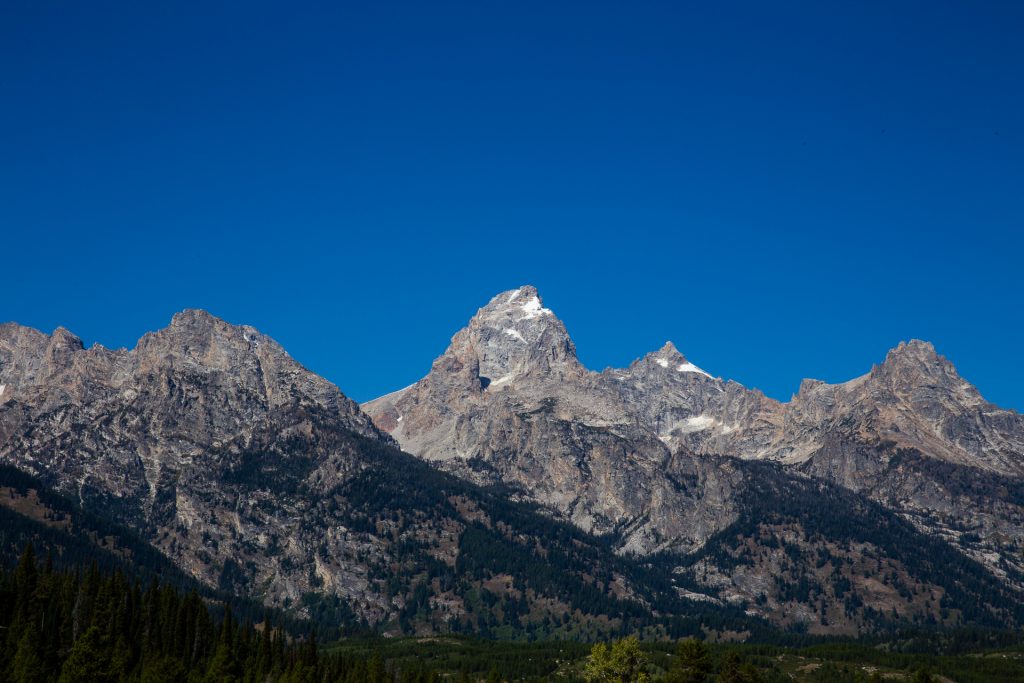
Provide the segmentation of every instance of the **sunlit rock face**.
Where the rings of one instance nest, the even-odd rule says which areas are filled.
[[[945,587],[919,573],[922,557],[902,557],[894,518],[974,559],[1009,590],[1020,588],[1024,542],[1024,420],[987,402],[926,342],[903,343],[864,376],[836,385],[805,379],[797,395],[785,404],[715,375],[667,343],[623,368],[594,372],[581,365],[567,329],[530,286],[497,294],[458,332],[421,381],[359,407],[329,382],[305,369],[272,340],[251,327],[231,325],[202,311],[183,311],[164,329],[144,336],[132,350],[88,347],[64,328],[48,335],[16,324],[0,324],[0,462],[26,470],[95,511],[128,523],[182,567],[209,585],[223,585],[275,605],[293,605],[311,593],[338,595],[360,616],[377,623],[400,608],[377,585],[398,563],[403,542],[389,526],[350,528],[352,507],[340,490],[366,498],[362,477],[400,461],[371,455],[374,448],[395,444],[438,468],[483,485],[498,485],[496,496],[537,503],[544,513],[610,539],[616,551],[668,562],[710,599],[750,603],[766,617],[782,624],[820,608],[829,614],[819,627],[857,630],[865,615],[846,615],[840,597],[821,597],[828,605],[793,604],[782,589],[758,601],[774,577],[791,582],[797,571],[827,580],[815,556],[844,558],[843,580],[857,581],[871,565],[919,587],[917,604],[901,604],[901,584],[890,584],[867,603],[883,614],[895,609],[936,616]],[[446,552],[476,513],[445,505],[415,522],[417,539]],[[810,531],[834,515],[839,485],[846,514],[860,510],[868,537],[855,542]],[[402,495],[381,502],[383,519],[409,518]],[[780,548],[779,537],[802,547],[805,559],[795,562]],[[724,538],[745,563],[721,560]],[[546,527],[540,525],[529,539],[542,544]],[[875,502],[888,509],[886,521],[871,511]]]
[[[1024,476],[1024,417],[990,404],[926,341],[903,342],[866,375],[838,385],[805,379],[798,394],[785,404],[719,377],[689,361],[670,342],[623,368],[594,372],[581,366],[565,326],[544,304],[535,288],[526,286],[498,294],[469,321],[423,379],[404,389],[364,404],[363,409],[406,450],[476,482],[501,482],[590,531],[619,534],[623,550],[645,553],[668,549],[691,551],[737,518],[736,482],[711,455],[774,462],[804,475],[823,478],[862,493],[905,515],[923,530],[944,535],[997,573],[1007,564],[1020,569],[1020,554],[1012,550],[1024,541],[1020,502],[994,482]],[[957,525],[977,530],[978,541],[961,542]],[[964,477],[979,484],[964,487]]]
[[[83,348],[81,340],[62,328],[49,335],[13,324],[0,325],[0,461],[30,472],[91,510],[130,524],[187,571],[211,586],[223,582],[226,574],[246,584],[245,591],[278,606],[294,601],[318,584],[331,591],[358,596],[366,592],[365,559],[381,552],[342,528],[333,527],[317,512],[321,497],[364,464],[349,435],[390,442],[358,407],[329,382],[303,368],[275,342],[251,327],[231,325],[202,311],[190,310],[175,315],[168,328],[143,336],[134,349]]]

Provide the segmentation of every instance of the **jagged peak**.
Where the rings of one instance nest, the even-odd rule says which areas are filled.
[[[642,360],[648,363],[652,363],[663,369],[679,373],[692,373],[711,378],[712,376],[708,373],[688,360],[676,347],[672,341],[666,341],[664,345],[658,350],[647,355]]]
[[[539,298],[539,294],[536,287],[532,285],[523,285],[513,290],[509,290],[500,293],[493,298],[492,301],[498,301],[505,304],[511,304],[521,297],[526,298],[535,297]]]
[[[209,326],[217,324],[228,324],[225,321],[203,309],[197,308],[187,308],[174,314],[171,319],[169,327],[176,327],[200,325]]]
[[[675,358],[684,359],[683,355],[678,350],[672,341],[666,341],[662,347],[657,351],[653,355],[664,358]]]
[[[250,326],[232,324],[202,309],[188,308],[173,315],[170,322],[166,327],[144,334],[133,349],[133,353],[148,355],[184,355],[203,365],[211,360],[204,356],[208,350],[214,348],[220,349],[219,353],[226,359],[228,354],[250,354],[265,355],[269,353],[284,357],[290,357],[285,349],[273,339]]]
[[[247,342],[268,341],[273,341],[257,329],[248,325],[237,325],[229,322],[203,309],[193,308],[187,308],[173,315],[167,330],[185,330],[215,333],[226,333],[231,336],[238,335]]]
[[[883,363],[873,365],[870,372],[839,383],[831,383],[816,379],[803,379],[793,399],[829,392],[845,392],[858,389],[866,384],[877,387],[879,382],[897,391],[913,387],[926,385],[931,386],[941,384],[961,392],[973,401],[980,399],[980,395],[974,387],[960,376],[955,367],[948,359],[938,353],[931,342],[915,339],[901,342],[887,353]]]
[[[524,285],[515,289],[502,292],[495,296],[472,317],[467,326],[456,333],[445,353],[435,361],[432,373],[453,367],[470,368],[479,375],[484,386],[499,387],[517,377],[532,373],[555,374],[578,370],[575,348],[564,325],[551,310],[544,307],[536,286]],[[460,360],[454,366],[449,362],[454,356]]]
[[[936,372],[943,372],[956,375],[955,367],[944,357],[938,354],[933,344],[929,342],[916,339],[908,341],[902,341],[894,348],[890,350],[881,366],[877,366],[876,371],[891,372],[899,371],[903,372],[912,371],[916,373],[932,374]]]
[[[894,348],[887,353],[887,360],[911,357],[921,359],[938,359],[939,357],[933,344],[930,342],[917,339],[912,339],[908,341],[902,341]]]
[[[487,317],[497,314],[504,314],[516,321],[521,320],[530,320],[546,316],[554,317],[553,311],[543,307],[543,302],[536,287],[531,285],[524,285],[518,288],[502,292],[491,299],[489,303],[478,312],[478,317]]]
[[[58,326],[50,336],[52,345],[63,347],[69,347],[78,350],[84,349],[84,345],[81,338],[71,332],[63,326]]]
[[[644,356],[641,360],[656,364],[662,367],[667,368],[671,366],[682,364],[688,362],[683,355],[671,341],[666,341],[658,350],[650,352]]]
[[[525,285],[515,289],[503,292],[495,296],[473,316],[464,332],[504,338],[516,345],[532,346],[543,341],[550,342],[553,338],[562,341],[568,341],[568,334],[564,325],[550,309],[544,307],[542,300],[536,288],[531,285]]]

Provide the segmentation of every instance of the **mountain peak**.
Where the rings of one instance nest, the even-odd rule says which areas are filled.
[[[505,312],[516,320],[529,320],[545,316],[555,316],[551,310],[543,307],[542,300],[536,288],[531,285],[525,285],[516,289],[503,292],[495,296],[478,314],[485,313]]]
[[[668,358],[673,357],[683,358],[682,354],[678,350],[672,341],[666,341],[664,345],[656,352],[656,356]]]
[[[574,346],[564,325],[550,309],[545,308],[535,286],[526,285],[503,292],[494,297],[472,317],[467,326],[457,333],[445,353],[435,361],[434,370],[443,374],[468,372],[466,379],[474,386],[496,388],[525,375],[560,376],[567,372],[575,372],[580,369]]]
[[[934,346],[931,342],[916,339],[912,339],[908,341],[901,341],[895,348],[890,350],[887,355],[887,359],[912,358],[934,360],[939,357]]]
[[[74,350],[82,350],[84,347],[82,340],[77,336],[61,325],[55,329],[51,336],[51,345],[63,348],[68,348]]]
[[[902,373],[910,371],[931,375],[936,373],[955,374],[955,370],[950,362],[945,358],[937,353],[934,345],[926,341],[914,339],[908,341],[902,341],[894,348],[889,351],[881,367],[889,372],[898,371]]]
[[[898,395],[911,396],[916,392],[933,397],[942,395],[944,402],[952,402],[961,407],[982,405],[986,403],[976,388],[961,376],[952,362],[938,353],[931,343],[919,340],[911,340],[900,344],[888,352],[885,361],[879,366],[875,366],[868,377],[873,380],[882,382]],[[919,395],[915,400],[920,405],[922,400]]]
[[[542,300],[536,288],[530,285],[525,285],[516,289],[503,292],[494,297],[471,318],[467,329],[496,331],[516,342],[529,345],[537,343],[549,329],[555,330],[557,336],[568,336],[563,325],[550,309],[544,307]]]
[[[202,309],[189,308],[174,314],[168,326],[152,334],[161,337],[177,338],[181,336],[186,336],[198,339],[216,339],[229,344],[252,350],[264,345],[279,346],[270,338],[263,334],[257,329],[247,325],[234,325]]]
[[[228,324],[221,319],[213,315],[204,309],[192,308],[187,308],[172,315],[169,327],[174,328],[197,327],[195,326],[208,327],[218,324]]]
[[[671,341],[666,341],[664,345],[657,351],[647,355],[644,360],[653,363],[662,368],[680,373],[694,373],[708,377],[712,376],[702,369],[687,360]]]

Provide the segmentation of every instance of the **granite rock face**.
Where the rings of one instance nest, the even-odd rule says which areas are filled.
[[[590,532],[619,534],[622,550],[644,554],[668,550],[691,552],[738,518],[738,484],[712,455],[777,463],[797,474],[824,479],[869,497],[913,521],[921,530],[941,535],[1003,578],[1023,570],[1020,551],[1024,546],[1024,501],[1012,494],[1024,473],[1024,416],[992,405],[925,341],[902,343],[866,375],[836,386],[806,379],[794,399],[784,404],[732,381],[719,379],[687,360],[671,343],[623,368],[593,372],[581,366],[565,327],[530,286],[496,295],[456,336],[425,377],[410,387],[366,403],[362,408],[406,450],[468,479],[509,483],[531,499]]]
[[[435,463],[438,467],[480,483],[502,482],[519,490],[524,498],[543,504],[590,533],[621,533],[625,547],[640,554],[666,549],[689,550],[731,522],[736,515],[729,505],[730,478],[723,470],[673,450],[673,443],[639,420],[634,403],[649,386],[675,388],[676,381],[693,390],[692,404],[719,401],[719,382],[696,370],[677,371],[686,361],[672,348],[634,364],[635,376],[589,372],[580,363],[564,325],[542,304],[535,288],[527,286],[495,296],[453,340],[425,378],[410,387],[365,404],[364,409],[409,452]],[[655,405],[643,409],[667,414],[686,413],[686,406]],[[682,478],[697,478],[700,491],[678,485]],[[670,358],[674,365],[667,372],[661,364]]]
[[[509,616],[508,606],[480,611],[479,592],[502,596],[545,620],[573,616],[583,628],[614,629],[627,597],[683,614],[693,609],[608,547],[607,543],[515,502],[441,472],[397,449],[395,441],[331,383],[303,368],[275,342],[251,327],[231,325],[199,310],[177,314],[166,329],[143,336],[133,349],[84,348],[79,339],[62,328],[49,335],[14,324],[0,325],[0,462],[31,474],[97,516],[127,524],[183,570],[205,584],[340,625],[361,621],[391,633],[484,629],[500,616],[517,634],[530,624]],[[505,353],[485,337],[461,337],[463,352],[442,361],[456,379],[446,390],[466,397],[502,383],[480,382],[481,369],[497,380],[506,374],[548,377],[574,372],[574,354],[563,329],[548,327],[550,315],[525,298],[522,319],[507,323],[534,341],[529,354]],[[537,561],[557,557],[557,576]],[[627,479],[619,492],[625,502],[635,495]],[[468,353],[478,347],[491,349],[480,359]],[[554,439],[555,432],[538,431],[535,439]]]
[[[496,295],[457,335],[423,380],[360,407],[252,327],[231,325],[202,311],[187,310],[129,350],[88,347],[62,327],[49,335],[11,323],[0,325],[0,462],[29,472],[93,511],[127,523],[182,568],[202,581],[279,606],[310,605],[326,595],[371,624],[408,623],[418,614],[440,631],[452,622],[486,624],[471,613],[472,592],[529,580],[510,575],[553,553],[564,558],[581,595],[600,583],[613,613],[622,594],[663,602],[665,589],[687,604],[726,606],[786,625],[804,621],[816,632],[857,633],[893,612],[952,624],[962,617],[980,624],[1024,623],[999,605],[1020,603],[1024,581],[1024,417],[987,403],[929,343],[903,343],[865,376],[835,386],[807,379],[788,403],[709,374],[668,344],[621,369],[585,369],[565,327],[530,286]],[[555,584],[529,593],[533,606],[560,620],[575,610]],[[479,558],[462,556],[473,548],[501,546],[506,568],[460,575]],[[647,564],[681,582],[644,584]],[[956,564],[951,574],[934,564]]]
[[[202,311],[188,310],[175,315],[168,328],[143,336],[133,350],[84,349],[81,340],[62,328],[49,335],[14,324],[0,325],[0,461],[31,473],[90,509],[131,524],[180,566],[210,586],[244,578],[268,604],[289,604],[319,585],[355,599],[366,594],[365,560],[384,551],[340,526],[325,530],[317,509],[325,495],[351,473],[367,466],[347,434],[391,444],[359,408],[333,385],[299,365],[277,343],[250,327],[231,325]],[[369,617],[378,608],[366,606]]]

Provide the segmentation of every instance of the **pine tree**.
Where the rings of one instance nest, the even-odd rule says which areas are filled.
[[[40,635],[34,623],[23,630],[12,664],[10,680],[14,683],[44,683],[47,679],[45,664],[39,652]]]
[[[29,542],[24,550],[14,572],[14,586],[15,594],[14,611],[8,636],[8,642],[13,645],[19,641],[24,630],[34,623],[37,617],[37,595],[38,575],[33,546]]]
[[[375,651],[370,660],[368,667],[368,671],[367,680],[371,683],[385,683],[386,679],[386,675],[382,658],[379,651]]]
[[[111,680],[108,671],[109,662],[107,657],[99,628],[91,625],[77,640],[62,668],[58,683],[105,683]]]
[[[233,646],[234,628],[234,622],[230,607],[226,605],[217,646],[208,668],[204,682],[209,683],[231,683],[238,677],[240,673]]]
[[[141,683],[184,683],[188,677],[184,666],[180,660],[168,657],[160,657],[147,662],[143,667],[141,677]]]
[[[710,651],[707,645],[693,638],[680,641],[678,646],[676,656],[665,677],[666,683],[704,683],[712,672],[712,665]]]
[[[752,664],[742,662],[736,653],[732,652],[727,655],[726,659],[721,671],[718,676],[717,683],[760,683],[763,679],[759,671]]]

